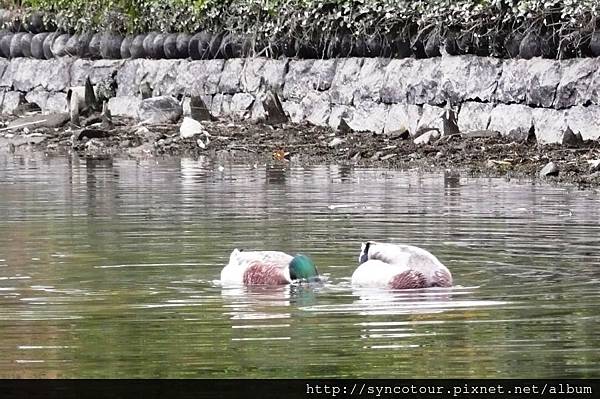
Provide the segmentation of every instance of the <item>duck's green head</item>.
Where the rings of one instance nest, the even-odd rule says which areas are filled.
[[[312,260],[308,257],[304,255],[298,254],[292,260],[289,267],[290,273],[290,278],[293,280],[299,280],[318,281],[319,277],[318,272],[315,265]]]

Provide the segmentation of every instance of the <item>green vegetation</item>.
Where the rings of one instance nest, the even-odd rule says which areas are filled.
[[[86,0],[24,0],[2,2],[20,10],[38,10],[50,13],[59,28],[68,31],[102,31],[107,29],[124,33],[146,32],[154,30],[165,32],[196,32],[201,30],[218,31],[226,30],[264,40],[293,38],[297,41],[314,43],[315,37],[328,38],[339,35],[367,38],[374,36],[425,40],[430,37],[456,37],[458,41],[485,42],[485,47],[493,47],[495,42],[504,44],[505,38],[516,32],[522,36],[532,32],[542,37],[551,37],[555,47],[562,41],[574,48],[580,48],[582,40],[587,42],[596,28],[596,16],[600,10],[600,0],[421,0],[182,0],[111,0],[99,2],[90,2]]]

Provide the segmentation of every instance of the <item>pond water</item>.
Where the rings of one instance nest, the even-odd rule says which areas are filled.
[[[600,194],[596,191],[496,179],[331,165],[304,167],[292,164],[252,165],[221,164],[204,159],[98,160],[29,154],[0,156],[0,352],[0,377],[389,377],[600,377]],[[367,239],[419,245],[435,254],[453,271],[456,288],[395,291],[352,289],[349,278],[357,265],[360,242]],[[219,285],[219,273],[233,247],[309,253],[328,282],[318,287],[232,288]]]

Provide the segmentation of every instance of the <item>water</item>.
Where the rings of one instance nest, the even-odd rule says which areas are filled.
[[[600,258],[599,193],[527,182],[468,178],[464,176],[354,168],[346,166],[219,165],[203,159],[93,160],[30,155],[0,157],[0,352],[0,377],[506,377],[600,377]],[[421,246],[436,254],[453,272],[456,288],[407,291],[357,290],[348,281],[356,265],[362,239],[409,243]],[[328,282],[321,287],[223,288],[216,279],[234,247],[309,253]]]

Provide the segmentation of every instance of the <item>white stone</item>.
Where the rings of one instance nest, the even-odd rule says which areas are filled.
[[[464,102],[461,106],[458,116],[457,124],[460,132],[466,132],[478,130],[484,130],[488,129],[491,113],[494,108],[493,104],[474,102]]]
[[[175,122],[181,116],[183,112],[181,104],[173,96],[161,96],[157,97],[153,97],[142,100],[139,104],[138,111],[138,118],[144,123],[149,123],[153,124],[158,123],[168,123]]]
[[[220,74],[220,78],[218,86],[218,92],[224,94],[234,94],[240,92],[240,82],[241,78],[244,68],[244,59],[240,58],[235,58],[226,60],[224,66],[222,73]]]
[[[44,111],[49,113],[64,112],[68,112],[68,105],[66,93],[60,92],[55,93],[51,93],[48,97],[44,110]]]
[[[390,61],[389,59],[379,58],[366,58],[363,63],[356,84],[356,88],[353,95],[353,104],[356,106],[364,101],[379,102],[381,99],[381,92],[385,78],[385,67]]]
[[[180,138],[189,138],[204,132],[204,128],[201,123],[193,119],[188,117],[184,117],[184,119],[180,127]]]
[[[534,125],[536,138],[538,143],[543,144],[561,143],[564,133],[568,127],[567,122],[566,111],[540,108],[534,108],[532,111],[533,123]]]
[[[231,100],[230,111],[233,117],[242,119],[249,116],[251,108],[255,100],[254,95],[247,93],[237,93],[232,96]]]
[[[431,106],[426,104],[423,105],[421,117],[419,120],[415,133],[410,132],[414,135],[414,134],[425,129],[437,129],[439,133],[444,131],[444,124],[443,119],[446,111],[444,107]]]
[[[580,133],[584,141],[585,140],[597,140],[600,136],[600,106],[594,105],[585,107],[581,106],[576,106],[571,108],[566,111],[568,127],[570,127],[574,134]]]
[[[4,94],[2,102],[2,114],[12,114],[23,101],[23,97],[21,93],[13,91],[9,91]]]
[[[303,109],[302,113],[307,121],[314,125],[321,126],[327,126],[331,112],[331,108],[329,95],[326,93],[311,91],[303,98],[300,104]]]
[[[384,133],[399,132],[408,131],[412,136],[416,133],[418,124],[422,111],[422,107],[411,104],[392,104],[389,109],[388,117],[387,117],[384,128]]]
[[[499,104],[490,112],[490,122],[488,126],[489,130],[500,132],[504,136],[513,136],[526,138],[533,124],[532,108],[524,105],[516,104]]]
[[[305,116],[303,112],[304,109],[300,103],[295,101],[282,101],[281,105],[284,111],[289,117],[291,122],[296,123],[301,123],[305,120]]]
[[[414,139],[414,143],[418,145],[421,145],[428,144],[432,141],[440,137],[440,132],[437,130],[433,129],[426,132]]]
[[[347,105],[351,105],[359,76],[364,59],[362,58],[345,58],[340,60],[336,65],[336,69],[329,92],[333,104]]]
[[[25,98],[28,103],[34,103],[38,105],[42,111],[43,112],[45,112],[46,104],[48,98],[50,93],[47,92],[43,90],[33,90],[35,91],[31,91],[26,94]]]
[[[124,117],[137,118],[138,112],[139,107],[142,100],[138,97],[132,96],[118,96],[109,99],[108,104],[108,108],[112,116],[120,116]]]
[[[347,122],[353,118],[354,108],[349,106],[341,105],[333,105],[331,109],[330,116],[329,115],[328,125],[333,129],[338,129],[341,119],[343,119]]]
[[[591,89],[600,83],[595,81],[596,77],[596,73],[600,68],[600,59],[596,58],[576,58],[578,59],[565,60],[561,61],[561,69],[562,73],[553,104],[555,108],[565,108],[583,104],[592,100]]]
[[[382,133],[386,122],[389,110],[389,106],[385,104],[370,102],[366,101],[361,103],[355,107],[351,120],[347,122],[351,129],[357,131],[368,131],[376,133]]]

